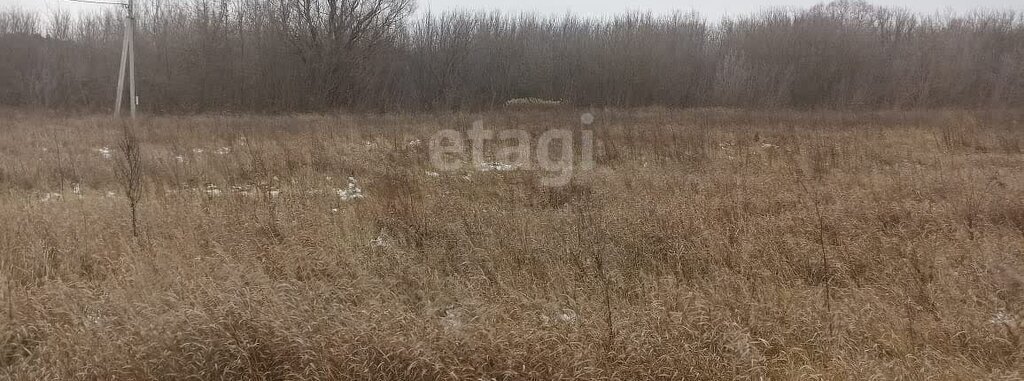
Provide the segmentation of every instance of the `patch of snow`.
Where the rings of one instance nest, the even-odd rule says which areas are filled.
[[[483,163],[478,166],[478,170],[483,172],[496,171],[501,171],[499,172],[507,171],[511,171],[516,169],[515,165],[497,162],[490,162],[488,163]]]
[[[40,201],[44,202],[55,201],[59,201],[63,199],[63,195],[59,193],[51,192],[49,193],[45,193],[40,197]]]
[[[231,189],[233,193],[241,195],[245,197],[256,197],[257,193],[253,186],[232,186]]]
[[[105,159],[111,159],[113,155],[113,150],[108,147],[103,147],[95,150],[97,152]]]
[[[563,101],[557,100],[549,100],[540,98],[532,97],[528,97],[526,98],[516,98],[506,101],[506,106],[538,105],[550,106],[554,106],[561,105]]]

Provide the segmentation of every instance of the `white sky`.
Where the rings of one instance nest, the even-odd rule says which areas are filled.
[[[595,16],[612,15],[627,10],[648,10],[658,13],[667,13],[677,10],[688,11],[693,10],[712,19],[717,19],[727,15],[743,15],[753,13],[763,9],[778,6],[808,7],[825,1],[819,0],[632,0],[628,1],[614,0],[419,0],[420,11],[427,9],[438,10],[455,8],[474,9],[498,9],[515,11],[530,10],[544,13],[563,14],[569,11],[577,14]],[[929,14],[949,10],[961,12],[977,9],[1009,9],[1024,10],[1024,1],[1018,0],[867,0],[872,4],[904,7],[915,11]]]
[[[727,15],[745,15],[768,7],[779,6],[789,6],[806,7],[822,2],[818,0],[631,0],[627,1],[615,0],[418,0],[419,14],[430,10],[436,12],[450,9],[493,10],[497,9],[509,12],[531,11],[539,13],[560,15],[570,11],[576,14],[588,16],[604,16],[616,14],[626,10],[648,10],[658,13],[667,13],[677,10],[686,11],[695,10],[711,19],[717,19]],[[964,12],[976,9],[1009,9],[1024,11],[1024,1],[1018,0],[869,0],[871,4],[901,6],[917,12],[930,14],[950,10],[958,12]],[[61,8],[76,10],[90,10],[103,9],[105,6],[77,4],[64,0],[0,0],[0,9],[13,6],[40,11],[46,11]]]

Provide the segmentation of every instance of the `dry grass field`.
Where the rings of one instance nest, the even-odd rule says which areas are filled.
[[[1024,374],[1024,114],[1018,112],[775,112],[653,109],[596,111],[594,124],[582,127],[578,111],[528,109],[484,114],[145,117],[133,128],[140,154],[138,237],[134,237],[126,186],[121,122],[102,116],[67,116],[9,110],[0,111],[0,378],[16,380],[75,379],[455,379],[478,380],[565,379],[1020,379]],[[495,129],[585,128],[594,130],[596,168],[579,173],[567,187],[543,187],[535,170],[434,172],[428,157],[426,140],[440,128],[466,129],[479,118]]]

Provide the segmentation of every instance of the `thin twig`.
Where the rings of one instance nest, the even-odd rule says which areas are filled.
[[[832,315],[831,300],[831,280],[832,276],[825,245],[824,220],[821,210],[820,203],[817,193],[812,194],[800,176],[797,176],[797,181],[806,195],[810,197],[814,206],[816,216],[818,220],[819,246],[823,269],[825,277],[825,299],[824,304],[826,309],[828,324],[828,330],[830,341],[834,333],[834,324]]]

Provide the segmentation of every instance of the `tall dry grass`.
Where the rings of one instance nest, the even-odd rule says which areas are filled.
[[[860,113],[640,110],[595,112],[596,166],[561,189],[539,186],[539,173],[523,171],[431,174],[425,144],[414,144],[442,128],[466,128],[479,117],[495,128],[577,127],[580,115],[565,109],[498,113],[367,116],[336,115],[151,117],[131,130],[140,145],[143,194],[138,205],[139,238],[133,238],[128,203],[116,170],[123,127],[107,118],[0,111],[0,262],[4,316],[0,321],[0,374],[9,379],[455,379],[1020,378],[1024,353],[1020,327],[1024,305],[1024,167],[1020,112],[904,112]],[[349,191],[350,176],[364,198],[338,196]]]

